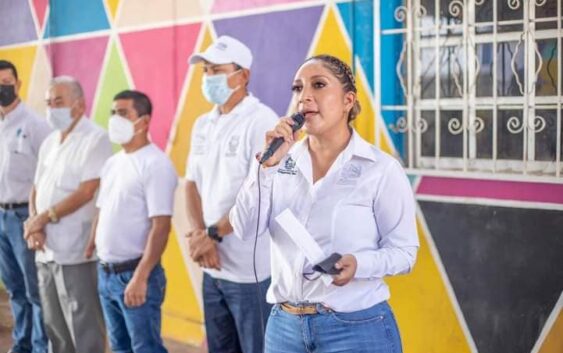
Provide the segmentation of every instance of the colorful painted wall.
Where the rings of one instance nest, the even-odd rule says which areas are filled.
[[[20,94],[38,111],[44,113],[44,93],[49,80],[53,75],[69,74],[78,78],[85,88],[89,115],[102,126],[106,126],[113,95],[124,88],[135,88],[150,94],[155,106],[151,134],[154,142],[168,153],[180,176],[184,174],[191,127],[196,117],[212,108],[200,92],[201,69],[188,65],[187,60],[192,52],[204,49],[219,35],[228,34],[239,38],[252,49],[255,58],[249,90],[281,115],[287,113],[290,97],[290,85],[295,70],[306,57],[319,53],[336,54],[354,66],[363,110],[355,126],[364,137],[390,153],[400,156],[402,141],[386,128],[393,117],[383,117],[376,111],[380,97],[393,95],[399,88],[390,65],[400,49],[393,43],[378,43],[373,30],[387,19],[387,2],[371,1],[217,0],[0,0],[0,58],[15,61],[24,84]],[[417,266],[412,274],[390,279],[393,306],[401,329],[405,353],[531,352],[552,353],[563,351],[563,319],[561,294],[563,289],[563,185],[423,176],[411,177],[419,202],[418,225],[421,243]],[[166,336],[197,345],[204,343],[200,290],[201,273],[188,258],[183,238],[185,231],[183,194],[179,187],[172,236],[163,261],[169,279],[164,311],[163,330]],[[380,92],[376,91],[378,79],[382,82]]]

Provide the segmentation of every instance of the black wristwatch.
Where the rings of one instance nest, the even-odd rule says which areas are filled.
[[[207,234],[210,238],[219,243],[223,241],[222,237],[220,237],[218,233],[218,229],[216,225],[212,225],[207,228]]]

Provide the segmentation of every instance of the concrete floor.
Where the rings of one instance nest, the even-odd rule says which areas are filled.
[[[12,319],[7,294],[4,290],[0,288],[0,353],[6,352],[11,348],[12,338],[11,340]],[[165,340],[165,345],[169,353],[206,353],[206,350],[190,346],[169,340]]]

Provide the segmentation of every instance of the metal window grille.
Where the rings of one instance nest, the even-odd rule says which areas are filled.
[[[406,0],[393,10],[397,26],[381,29],[381,38],[390,37],[401,38],[402,45],[396,64],[396,76],[402,91],[392,105],[382,103],[382,112],[395,112],[396,121],[389,125],[392,131],[402,135],[405,164],[413,171],[452,171],[472,173],[498,174],[502,177],[513,175],[561,180],[562,121],[561,90],[562,69],[561,54],[562,0]]]

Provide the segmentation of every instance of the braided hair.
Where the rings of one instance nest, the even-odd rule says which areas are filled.
[[[321,62],[325,68],[327,68],[339,81],[342,84],[344,92],[352,92],[357,93],[354,75],[348,65],[337,57],[326,54],[313,56],[305,60],[305,63],[310,61],[317,60]],[[352,108],[348,114],[348,122],[352,121],[358,116],[361,111],[361,106],[357,99],[356,99]]]

